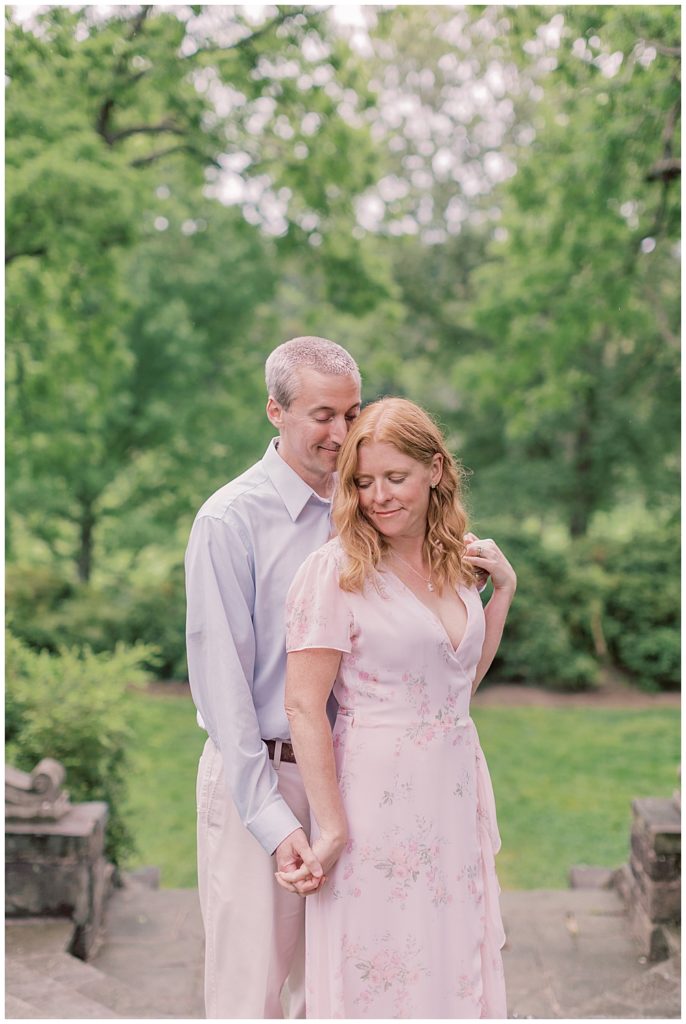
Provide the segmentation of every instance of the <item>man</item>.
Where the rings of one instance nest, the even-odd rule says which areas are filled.
[[[287,978],[291,1017],[304,1017],[304,896],[320,884],[323,872],[309,845],[309,807],[292,751],[284,703],[286,654],[284,616],[286,594],[299,564],[331,536],[330,512],[337,455],[348,429],[360,411],[360,374],[354,360],[343,348],[325,339],[302,336],[280,345],[266,360],[267,416],[279,433],[262,460],[210,497],[195,518],[186,554],[188,662],[192,696],[208,736],[200,762],[197,779],[199,892],[206,938],[205,997],[207,1018],[282,1018],[281,995]],[[298,870],[310,880],[295,881],[289,893],[277,885],[273,872]]]

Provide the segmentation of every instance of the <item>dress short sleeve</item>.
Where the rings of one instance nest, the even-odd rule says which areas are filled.
[[[341,554],[339,542],[334,539],[310,555],[298,570],[288,593],[286,607],[286,651],[295,651],[313,648],[325,648],[350,653],[353,624],[353,617],[348,604],[346,593],[340,589],[338,581],[338,570]]]

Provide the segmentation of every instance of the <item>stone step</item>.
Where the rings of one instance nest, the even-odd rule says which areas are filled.
[[[585,1000],[575,1007],[571,1008],[569,1016],[574,1019],[581,1018],[588,1019],[609,1018],[632,1019],[679,1018],[681,1002],[680,995],[680,971],[678,959],[670,958],[635,976],[617,989],[590,1000]]]
[[[36,970],[16,958],[6,969],[6,998],[10,996],[31,1008],[31,1017],[42,1019],[111,1019],[119,1016],[111,1008]]]
[[[21,961],[9,956],[6,961],[6,972],[14,978],[21,978],[23,972],[15,969],[22,964],[42,977],[54,980],[77,994],[100,1004],[112,1011],[112,1015],[127,1018],[155,1018],[159,1016],[158,1008],[143,998],[127,984],[66,953],[37,955]]]
[[[12,995],[11,1006],[13,1015],[31,1018],[44,1016],[45,1002],[59,993],[64,1018],[77,1018],[83,1016],[84,998],[109,1011],[105,1016],[158,1019],[164,1016],[157,1007],[119,979],[112,977],[66,952],[73,933],[73,923],[67,919],[31,918],[7,920],[5,932],[7,993]],[[57,983],[71,993],[71,1012],[67,1001],[67,993],[43,980]],[[35,988],[29,991],[26,981],[33,977]],[[6,1013],[10,1017],[10,1002]],[[25,968],[33,974],[27,975]]]
[[[28,918],[7,918],[5,922],[5,956],[22,958],[30,956],[66,952],[73,936],[74,928],[73,922],[67,918],[32,917]]]
[[[573,889],[561,891],[504,891],[500,897],[507,940],[503,955],[510,1016],[521,1018],[558,1018],[634,1016],[643,1015],[617,1011],[641,1005],[649,1006],[652,1012],[646,1015],[667,1018],[680,1016],[672,981],[651,972],[657,970],[642,957],[629,930],[626,909],[614,890]]]
[[[38,1015],[35,1007],[21,999],[6,992],[5,999],[5,1019],[36,1019]]]
[[[199,1019],[204,1017],[203,981],[204,937],[197,890],[153,890],[127,877],[124,887],[115,891],[109,901],[105,917],[105,940],[90,963],[97,970],[130,986],[147,1005],[156,1007],[159,1016],[175,1018]]]

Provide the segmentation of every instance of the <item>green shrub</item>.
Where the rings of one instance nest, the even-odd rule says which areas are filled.
[[[679,687],[680,651],[679,523],[620,540],[611,537],[570,540],[552,546],[531,529],[515,529],[507,520],[487,526],[518,573],[518,587],[498,655],[489,678],[531,683],[555,689],[584,689],[596,684],[601,664],[611,664],[631,674],[639,685],[649,689],[671,689]]]
[[[187,678],[185,647],[185,599],[183,565],[176,566],[166,579],[136,586],[126,583],[105,586],[71,583],[53,570],[37,569],[31,566],[13,565],[6,569],[6,599],[13,633],[32,647],[55,652],[61,647],[86,644],[97,652],[112,651],[118,643],[152,645],[156,652],[145,664],[158,678]]]
[[[595,542],[592,556],[606,574],[609,582],[608,593],[605,605],[605,632],[612,658],[617,665],[632,674],[640,685],[649,688],[678,689],[680,682],[680,535],[678,522],[674,521],[659,530],[647,531],[623,541]]]
[[[31,646],[40,649],[56,650],[61,642],[72,642],[70,637],[60,637],[57,626],[62,610],[74,596],[77,585],[55,566],[37,566],[30,564],[10,564],[5,567],[5,590],[6,604],[14,633]]]
[[[61,762],[66,768],[66,785],[72,801],[103,800],[108,803],[110,812],[107,829],[107,854],[116,864],[134,848],[133,839],[123,819],[121,810],[126,791],[128,746],[131,734],[126,688],[128,684],[142,682],[148,675],[140,665],[155,653],[143,646],[127,648],[120,644],[112,653],[94,654],[90,649],[62,648],[55,654],[33,651],[8,631],[6,635],[6,760],[29,772],[42,757],[50,756]]]
[[[184,568],[181,564],[174,567],[166,579],[138,587],[132,591],[123,630],[119,637],[129,643],[141,642],[153,646],[158,653],[154,663],[149,664],[159,679],[187,679],[185,622],[186,606]]]
[[[511,608],[500,649],[489,675],[490,680],[515,681],[561,690],[581,690],[591,688],[597,684],[600,666],[594,652],[594,639],[603,596],[603,576],[591,565],[578,564],[570,548],[551,549],[532,530],[516,529],[506,521],[499,523],[489,523],[489,530],[517,572],[518,584],[516,596]],[[491,587],[483,596],[488,599]]]

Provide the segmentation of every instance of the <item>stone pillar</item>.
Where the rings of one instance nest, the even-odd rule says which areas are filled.
[[[6,820],[5,833],[6,894],[5,912],[7,917],[46,916],[70,916],[76,926],[70,952],[85,960],[95,950],[113,869],[104,856],[105,827],[108,814],[107,803],[92,802],[73,805],[59,820]]]
[[[633,816],[630,862],[618,870],[615,881],[616,887],[626,903],[632,930],[639,943],[642,953],[651,960],[661,960],[669,956],[668,929],[680,923],[680,875],[681,829],[679,809],[673,799],[643,798],[632,801]]]

